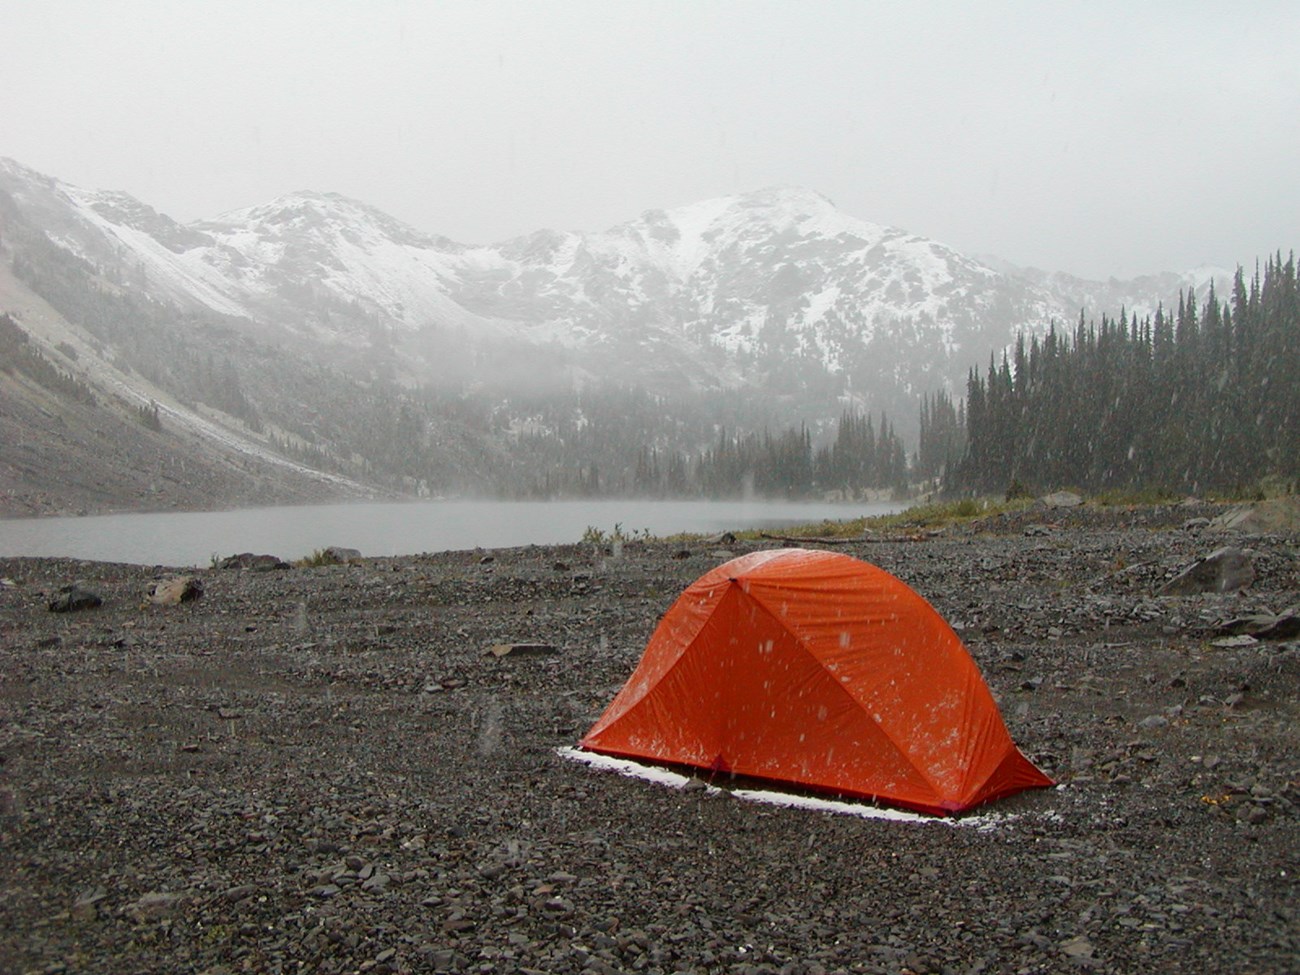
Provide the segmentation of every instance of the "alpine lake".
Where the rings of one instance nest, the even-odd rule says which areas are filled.
[[[534,501],[444,500],[436,501],[285,506],[206,512],[137,513],[76,517],[0,519],[0,557],[61,557],[145,565],[206,566],[217,558],[248,551],[293,560],[333,545],[359,550],[364,557],[412,555],[430,552],[576,543],[587,537],[664,537],[681,533],[704,534],[753,529],[776,531],[792,526],[889,514],[906,507],[902,502],[827,503],[782,501],[673,501],[611,500]]]

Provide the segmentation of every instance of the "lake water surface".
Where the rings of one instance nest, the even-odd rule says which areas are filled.
[[[332,545],[359,549],[364,556],[388,556],[454,550],[579,542],[589,526],[609,534],[619,525],[627,536],[647,531],[659,537],[680,532],[711,533],[749,528],[770,528],[891,513],[905,506],[894,503],[843,504],[751,501],[733,502],[602,500],[550,502],[452,501],[393,503],[363,503],[259,508],[217,512],[134,514],[62,518],[0,519],[0,556],[57,556],[148,565],[204,566],[214,557],[246,552],[271,554],[291,561]]]

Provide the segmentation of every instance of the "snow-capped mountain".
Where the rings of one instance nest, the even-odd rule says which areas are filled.
[[[228,325],[327,361],[417,384],[452,378],[511,383],[527,378],[572,382],[599,375],[667,394],[685,388],[759,387],[803,403],[849,396],[870,407],[911,414],[915,394],[943,386],[959,390],[968,370],[1011,342],[1019,329],[1041,330],[1054,320],[1072,325],[1081,308],[1118,313],[1127,288],[1034,272],[1006,273],[926,238],[845,215],[823,196],[802,189],[777,187],[668,210],[653,210],[603,233],[539,232],[493,245],[469,246],[419,231],[371,207],[336,194],[305,192],[184,226],[124,193],[85,190],[3,160],[0,181],[10,215],[66,253],[89,263],[110,287],[196,315],[216,316]],[[1132,303],[1152,299],[1151,280],[1132,287]],[[1173,293],[1188,282],[1174,276],[1154,284]]]
[[[496,244],[470,246],[417,230],[365,204],[333,193],[303,192],[192,224],[180,224],[126,193],[82,189],[0,158],[0,316],[18,366],[0,371],[4,441],[32,443],[49,462],[21,465],[13,452],[0,457],[0,494],[38,511],[80,478],[86,503],[98,505],[101,483],[143,484],[156,504],[175,486],[178,504],[230,503],[245,497],[298,498],[353,477],[361,486],[405,493],[572,487],[603,490],[633,483],[638,449],[689,457],[717,443],[717,434],[809,424],[816,435],[829,430],[846,405],[886,412],[905,441],[914,435],[919,394],[944,388],[961,395],[967,372],[1013,344],[1016,334],[1127,309],[1140,314],[1192,284],[1201,295],[1207,272],[1104,284],[975,260],[930,239],[848,216],[819,194],[782,186],[666,210],[652,210],[600,234],[545,230]],[[107,492],[138,504],[135,488]]]
[[[396,373],[416,382],[445,370],[450,349],[464,366],[470,347],[544,346],[559,350],[566,367],[662,387],[763,384],[791,372],[837,377],[868,398],[881,381],[916,387],[959,377],[1018,328],[1039,326],[1065,310],[1048,292],[994,271],[934,241],[849,217],[816,193],[778,187],[671,210],[654,210],[599,235],[543,231],[495,245],[471,247],[422,233],[364,204],[334,194],[302,193],[184,226],[123,193],[81,189],[5,161],[0,167],[0,185],[22,214],[57,246],[97,267],[109,280],[192,313],[205,312],[263,325],[325,351],[391,348]]]

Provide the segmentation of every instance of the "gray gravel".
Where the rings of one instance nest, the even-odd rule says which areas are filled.
[[[1300,968],[1296,873],[1300,870],[1300,644],[1268,641],[1216,647],[1220,621],[1300,603],[1300,557],[1294,537],[1218,535],[1190,518],[1214,512],[1171,509],[1032,511],[928,537],[839,547],[900,575],[955,624],[980,665],[1021,748],[1063,784],[986,807],[984,827],[905,824],[757,805],[703,789],[674,790],[564,761],[555,750],[578,739],[631,671],[654,624],[682,587],[727,555],[705,544],[627,543],[619,557],[584,546],[444,554],[265,572],[234,568],[199,571],[202,598],[163,607],[145,599],[168,569],[50,560],[0,559],[0,972],[783,972],[1289,972]],[[1227,540],[1250,551],[1257,579],[1244,593],[1157,597],[1161,584]],[[53,614],[50,599],[74,583],[103,597],[99,608]],[[554,652],[491,656],[491,646],[545,644]]]

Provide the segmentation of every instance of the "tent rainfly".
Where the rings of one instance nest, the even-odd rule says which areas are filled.
[[[579,745],[591,752],[774,781],[796,787],[863,798],[931,814],[951,814],[1029,788],[1050,786],[1053,782],[1018,751],[972,658],[949,625],[920,595],[881,568],[839,553],[795,548],[745,554],[706,573],[684,591],[658,624],[635,671]]]

